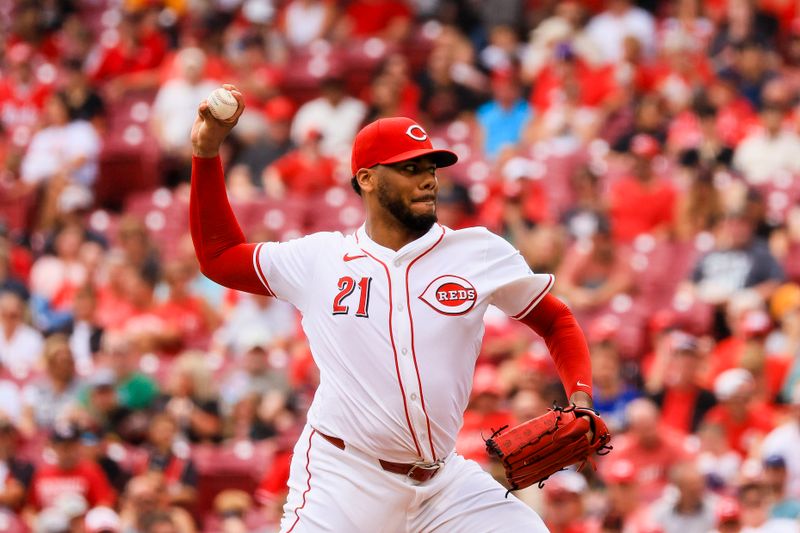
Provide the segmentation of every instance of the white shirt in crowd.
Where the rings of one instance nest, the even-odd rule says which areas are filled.
[[[313,2],[293,1],[287,7],[285,13],[285,26],[286,32],[285,36],[290,44],[295,47],[300,47],[308,45],[316,39],[321,37],[328,14],[327,2],[321,1]]]
[[[645,10],[638,7],[631,6],[622,15],[618,16],[608,11],[604,11],[592,18],[586,28],[586,35],[598,48],[604,61],[618,63],[623,57],[623,43],[626,37],[631,36],[635,37],[639,42],[645,55],[650,57],[654,51],[656,32],[656,28],[653,16]]]
[[[190,132],[197,114],[197,104],[207,98],[211,92],[219,86],[219,82],[210,79],[202,80],[197,84],[193,85],[183,78],[175,78],[169,80],[161,86],[154,101],[152,115],[156,121],[157,136],[162,147],[168,151],[175,151],[188,148],[190,144]]]
[[[301,144],[306,138],[309,132],[315,130],[322,134],[321,149],[327,155],[349,163],[352,142],[364,119],[367,111],[366,105],[360,100],[351,97],[346,96],[334,107],[327,98],[320,97],[307,102],[299,108],[293,120],[291,131],[291,138],[297,144]]]
[[[21,178],[25,183],[38,184],[48,180],[57,174],[66,171],[71,180],[85,187],[90,187],[95,181],[98,171],[98,159],[101,148],[101,139],[92,125],[88,121],[79,120],[60,126],[49,126],[37,132],[33,137],[21,164]],[[80,165],[76,164],[80,159],[84,160]]]
[[[484,314],[491,303],[513,318],[523,318],[553,286],[554,276],[533,274],[517,250],[502,238],[481,227],[455,231],[436,224],[426,234],[395,252],[370,240],[363,226],[355,234],[319,233],[287,242],[259,244],[255,250],[254,267],[269,292],[293,304],[302,314],[302,324],[320,373],[320,383],[308,415],[309,424],[323,434],[335,436],[375,457],[402,463],[443,459],[452,453],[472,386],[474,369],[484,330]]]
[[[800,453],[796,450],[800,441],[800,423],[796,420],[791,420],[779,426],[770,432],[765,438],[761,447],[761,452],[763,459],[772,455],[779,455],[783,457],[786,462],[787,472],[788,493],[791,497],[800,498]]]
[[[745,138],[737,147],[734,156],[734,167],[741,171],[748,183],[752,185],[759,185],[764,184],[785,172],[800,172],[800,160],[797,156],[800,151],[800,136],[790,131],[782,131],[773,137],[762,130]]]
[[[0,363],[4,366],[14,375],[25,378],[39,363],[44,343],[42,335],[37,330],[26,324],[19,324],[8,338],[0,329]]]

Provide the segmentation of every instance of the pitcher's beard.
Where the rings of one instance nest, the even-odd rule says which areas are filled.
[[[410,231],[415,233],[424,234],[436,223],[438,219],[435,212],[428,214],[415,214],[410,209],[401,199],[393,195],[389,190],[384,181],[380,180],[378,184],[377,189],[377,195],[379,203],[388,211],[392,214],[397,221]]]

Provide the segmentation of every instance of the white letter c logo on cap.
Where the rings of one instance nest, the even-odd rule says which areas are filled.
[[[405,133],[413,139],[421,142],[427,140],[428,136],[424,129],[420,126],[416,124],[409,126]]]

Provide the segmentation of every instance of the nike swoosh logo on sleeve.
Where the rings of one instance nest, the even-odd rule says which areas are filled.
[[[368,257],[365,255],[359,255],[351,256],[347,253],[345,253],[343,257],[343,261],[348,262],[356,259]]]
[[[589,387],[589,385],[581,382],[582,381],[578,380],[577,383],[578,386]]]

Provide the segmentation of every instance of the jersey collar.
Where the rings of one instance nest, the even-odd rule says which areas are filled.
[[[407,244],[400,249],[395,251],[376,243],[368,236],[365,227],[364,223],[355,231],[355,239],[358,246],[364,251],[381,260],[400,262],[398,261],[412,260],[430,248],[442,238],[445,231],[445,227],[435,223],[428,232],[417,239]]]

